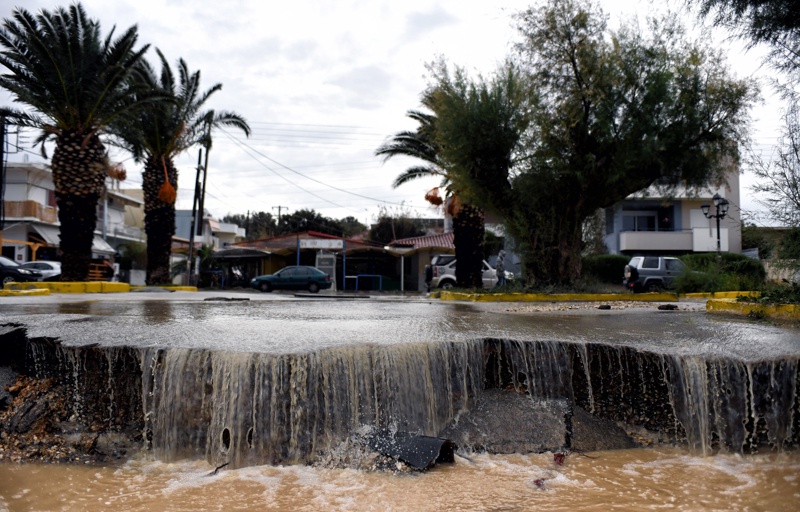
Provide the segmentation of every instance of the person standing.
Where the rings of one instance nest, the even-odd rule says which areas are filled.
[[[428,295],[430,293],[433,276],[433,268],[431,264],[427,264],[424,269],[424,276]]]
[[[495,267],[497,280],[496,287],[500,287],[506,285],[505,268],[504,262],[506,254],[504,250],[500,250],[496,260]]]

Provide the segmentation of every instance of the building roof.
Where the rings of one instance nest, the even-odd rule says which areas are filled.
[[[393,241],[389,244],[390,247],[398,249],[412,249],[437,248],[454,250],[454,234],[450,231],[449,233],[437,234],[401,239]]]
[[[356,251],[373,250],[383,250],[383,247],[378,244],[350,238],[348,239],[314,231],[305,231],[307,232],[294,233],[256,240],[239,242],[226,246],[230,249],[235,248],[250,248],[263,250],[275,254],[284,255],[296,251],[300,240],[339,240],[343,241],[343,249],[327,249],[336,252],[343,250],[348,253]]]

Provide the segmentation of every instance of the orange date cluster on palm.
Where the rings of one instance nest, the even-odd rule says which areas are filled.
[[[60,134],[53,156],[52,163],[53,178],[56,191],[73,196],[82,197],[101,194],[105,186],[105,178],[107,174],[107,157],[105,148],[98,137],[92,136],[87,140],[78,133]]]
[[[143,174],[143,188],[145,200],[145,210],[148,211],[161,208],[167,205],[171,205],[175,203],[177,192],[174,183],[177,183],[177,171],[174,167],[171,162],[163,162],[159,159],[151,159],[146,162]]]

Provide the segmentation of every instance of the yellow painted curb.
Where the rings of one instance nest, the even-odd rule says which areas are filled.
[[[765,317],[787,320],[800,320],[800,305],[792,304],[762,304],[747,302],[741,302],[729,299],[725,300],[721,299],[714,299],[707,302],[706,307],[706,311],[711,313],[734,314],[744,316],[760,318]]]
[[[42,282],[11,283],[5,284],[5,289],[16,290],[46,289],[52,293],[121,293],[130,291],[130,285],[126,283],[112,282],[72,282],[44,281]]]
[[[677,301],[679,296],[669,293],[618,294],[536,294],[514,293],[476,294],[459,292],[441,291],[438,296],[442,300],[484,302],[603,302],[626,301],[661,302]]]
[[[760,296],[760,292],[756,291],[728,291],[724,292],[688,293],[680,296],[683,297],[693,299],[736,299],[740,296],[744,296],[756,298]]]
[[[43,288],[33,288],[35,289],[18,290],[0,289],[0,296],[43,296],[50,295],[50,290]]]
[[[197,292],[198,288],[194,286],[178,286],[168,285],[170,286],[164,285],[166,286],[131,286],[131,291],[141,290],[148,288],[159,288],[171,291],[176,291]]]

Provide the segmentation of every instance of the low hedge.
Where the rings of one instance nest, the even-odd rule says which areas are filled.
[[[598,255],[583,258],[582,263],[582,277],[586,279],[593,279],[601,283],[616,284],[621,284],[623,278],[624,268],[630,260],[630,257],[622,255]]]

